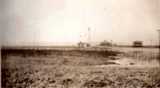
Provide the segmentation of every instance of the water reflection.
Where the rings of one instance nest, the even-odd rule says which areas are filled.
[[[123,53],[123,54],[119,56],[121,59],[115,60],[113,61],[117,63],[118,63],[122,66],[132,66],[147,67],[160,67],[160,57],[158,48],[120,48],[122,49],[118,49],[120,50],[125,53]]]

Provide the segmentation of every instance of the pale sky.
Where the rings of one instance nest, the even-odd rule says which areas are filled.
[[[1,7],[1,36],[2,44],[5,45],[62,45],[64,44],[69,45],[73,45],[80,41],[87,42],[88,28],[90,28],[91,42],[99,42],[105,40],[109,40],[107,41],[113,40],[113,42],[120,44],[131,44],[135,40],[139,40],[144,41],[145,44],[156,44],[158,41],[158,36],[157,29],[160,29],[160,0],[1,0]]]

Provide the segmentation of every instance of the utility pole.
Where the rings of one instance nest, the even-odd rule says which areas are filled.
[[[160,59],[160,29],[158,29],[158,33],[159,37],[158,35],[159,42],[158,46],[159,50],[159,61]]]
[[[92,43],[91,42],[91,36],[90,32],[91,30],[89,26],[88,28],[88,44]]]

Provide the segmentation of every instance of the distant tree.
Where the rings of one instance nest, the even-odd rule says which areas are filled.
[[[105,40],[98,45],[102,46],[112,46],[112,43]]]

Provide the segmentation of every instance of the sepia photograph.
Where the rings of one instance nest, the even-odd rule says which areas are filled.
[[[160,88],[160,0],[0,0],[0,40],[1,54],[0,67],[1,71],[0,88]]]

